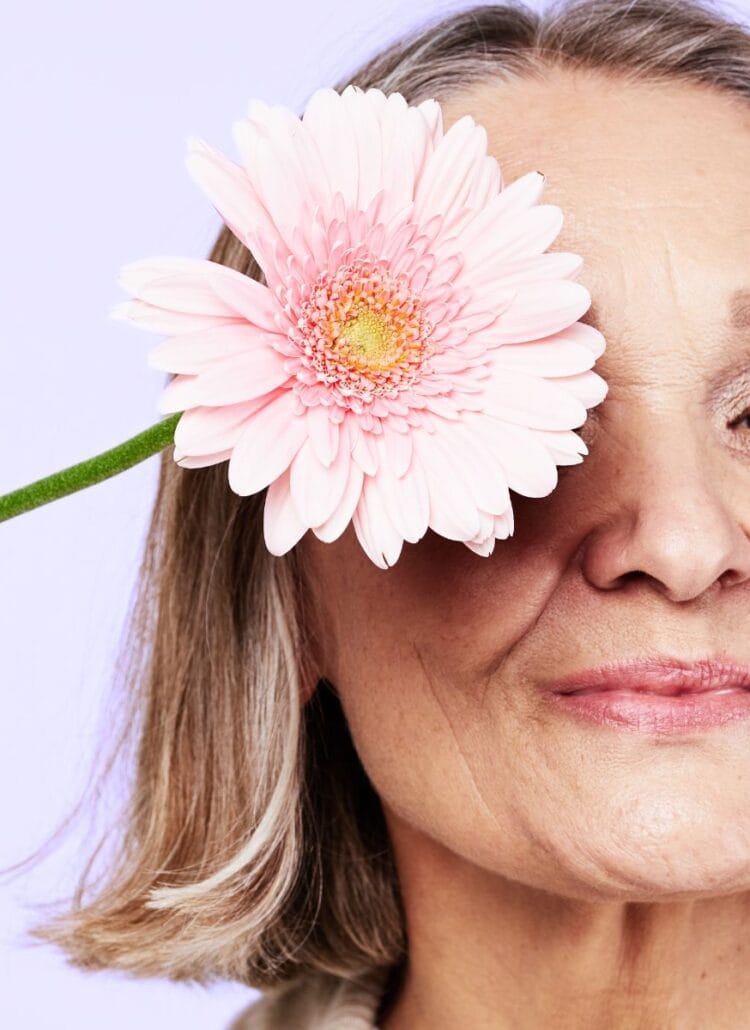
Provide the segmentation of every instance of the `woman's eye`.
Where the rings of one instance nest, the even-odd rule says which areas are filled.
[[[732,428],[739,425],[741,426],[743,422],[748,424],[742,427],[750,429],[750,408],[747,408],[745,411],[729,424]]]

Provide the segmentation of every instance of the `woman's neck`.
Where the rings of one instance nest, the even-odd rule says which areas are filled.
[[[396,830],[400,882],[406,911],[409,956],[397,994],[378,1024],[382,1030],[454,1030],[458,1026],[481,1030],[534,1030],[548,1026],[568,1030],[630,1030],[635,1026],[697,1030],[710,1026],[730,1030],[747,1030],[750,1005],[750,896],[744,894],[674,901],[575,901],[512,882],[471,864],[425,836],[404,841],[413,831],[400,825]]]

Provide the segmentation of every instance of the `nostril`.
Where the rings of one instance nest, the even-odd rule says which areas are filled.
[[[731,569],[722,574],[719,578],[718,581],[721,587],[729,587],[733,586],[747,578],[739,570]]]
[[[640,570],[632,570],[617,577],[616,584],[618,586],[622,586],[626,585],[632,581],[638,582],[644,579],[653,579],[650,575],[644,571]]]

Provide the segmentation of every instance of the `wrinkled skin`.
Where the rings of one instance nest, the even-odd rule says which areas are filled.
[[[559,484],[547,498],[513,496],[516,532],[487,558],[431,533],[381,571],[362,552],[351,526],[336,543],[321,543],[309,532],[302,541],[314,568],[324,618],[319,672],[338,688],[359,756],[379,793],[395,849],[407,914],[410,966],[384,1030],[539,1027],[747,1028],[750,1009],[750,722],[666,739],[638,731],[588,726],[552,710],[543,684],[604,661],[660,653],[692,658],[718,654],[750,660],[750,299],[727,328],[732,290],[750,286],[750,107],[692,84],[629,85],[593,73],[550,72],[544,81],[486,84],[455,104],[443,104],[445,128],[467,111],[486,129],[505,182],[538,168],[547,176],[542,202],[559,204],[565,223],[550,250],[571,250],[585,258],[578,280],[590,289],[593,304],[583,319],[604,332],[607,349],[594,368],[609,384],[608,395],[579,430],[590,452],[578,466],[561,469]]]

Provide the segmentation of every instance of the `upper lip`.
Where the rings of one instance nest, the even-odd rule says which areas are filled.
[[[732,659],[711,657],[695,660],[684,660],[670,655],[614,661],[560,678],[549,684],[548,689],[556,694],[569,694],[584,690],[608,690],[621,689],[646,692],[669,696],[684,693],[696,693],[719,689],[743,687],[750,690],[750,663]]]

